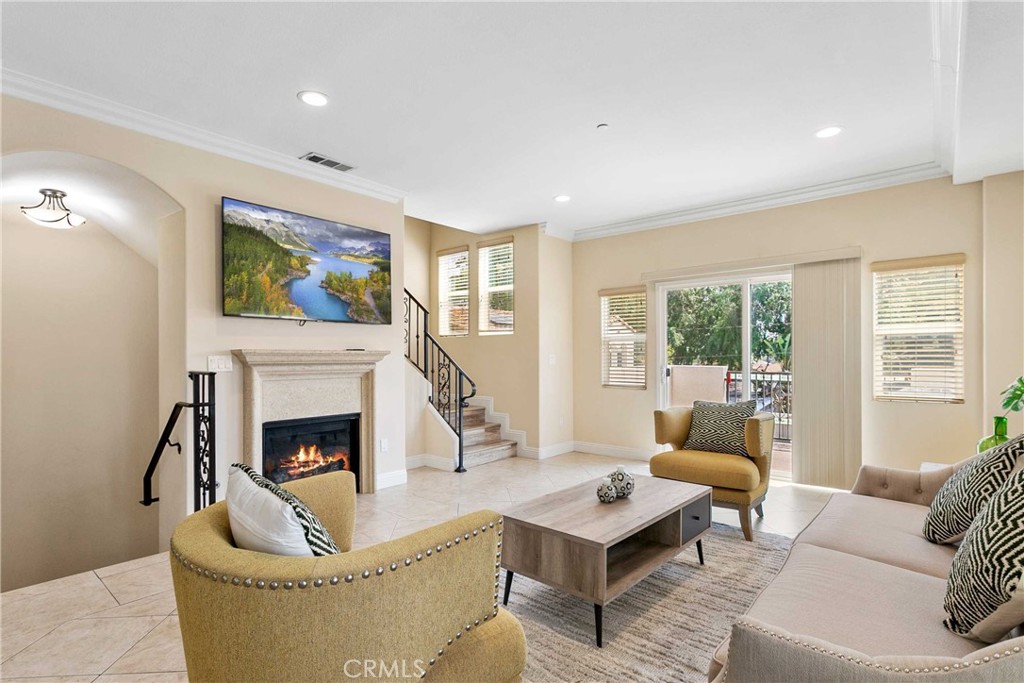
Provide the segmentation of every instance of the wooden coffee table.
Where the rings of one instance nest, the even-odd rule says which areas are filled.
[[[696,543],[700,564],[704,564],[701,538],[711,527],[711,487],[636,474],[636,487],[632,496],[607,504],[597,501],[596,492],[599,478],[510,507],[505,513],[501,565],[507,570],[503,604],[508,604],[513,576],[518,573],[594,603],[597,646],[602,647],[602,608],[691,544]]]

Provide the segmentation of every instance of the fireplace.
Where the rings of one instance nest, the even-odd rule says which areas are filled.
[[[359,492],[359,451],[360,415],[355,413],[341,415],[272,421],[263,423],[263,475],[278,484],[284,482],[334,471],[345,470],[354,472]]]

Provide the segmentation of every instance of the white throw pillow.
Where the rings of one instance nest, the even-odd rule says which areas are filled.
[[[238,548],[278,555],[313,557],[314,553],[304,528],[293,505],[272,490],[257,483],[251,475],[260,476],[244,466],[233,465],[229,470],[227,492],[226,496],[230,525],[235,544]],[[316,553],[320,555],[330,554],[330,551]]]

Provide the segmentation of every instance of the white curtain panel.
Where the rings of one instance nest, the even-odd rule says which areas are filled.
[[[796,264],[793,273],[793,366],[794,382],[793,419],[793,481],[800,483],[849,489],[853,484],[861,463],[860,259],[843,259]]]

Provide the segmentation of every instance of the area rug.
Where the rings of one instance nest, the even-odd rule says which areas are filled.
[[[593,605],[521,576],[516,575],[508,608],[523,623],[529,651],[524,680],[528,683],[622,682],[627,681],[704,682],[712,652],[730,632],[733,621],[745,612],[761,590],[781,568],[793,540],[775,534],[755,533],[755,542],[746,542],[738,528],[716,523],[703,541],[706,565],[699,565],[695,548],[691,546],[604,608],[603,649],[595,646]]]

